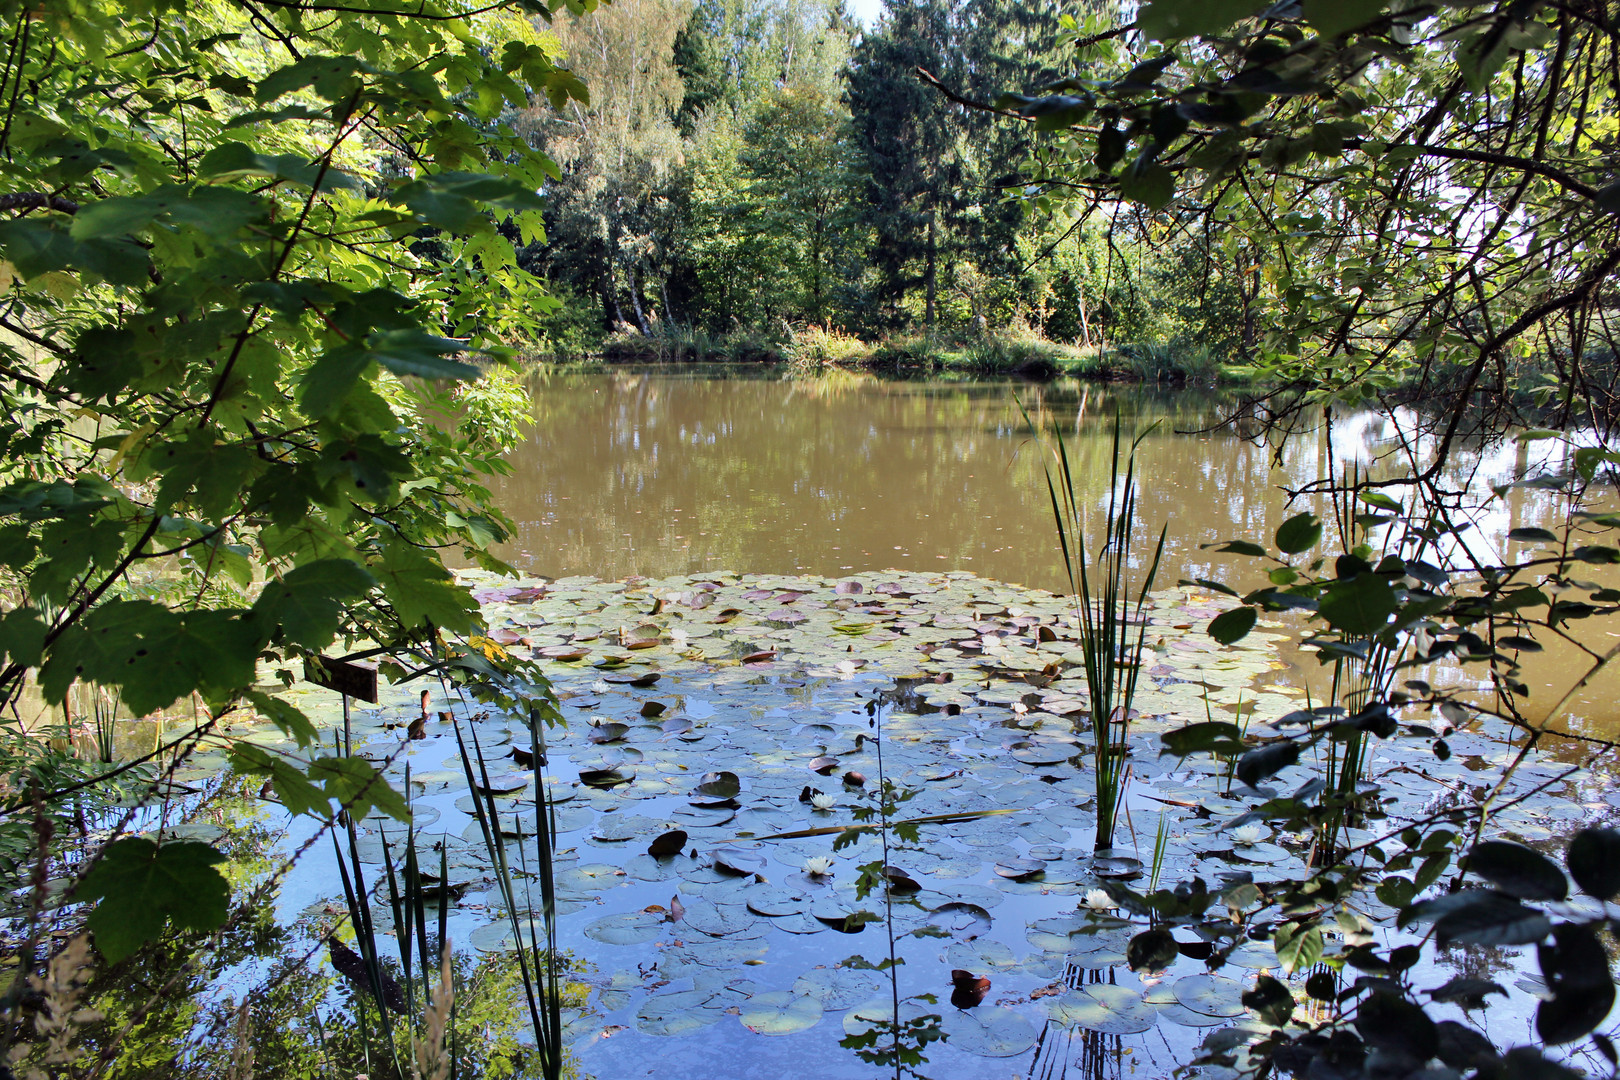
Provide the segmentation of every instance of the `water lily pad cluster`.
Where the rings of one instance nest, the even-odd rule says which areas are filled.
[[[1166,961],[1171,974],[1143,980],[1124,967],[1135,927],[1108,910],[1106,883],[1145,884],[1160,815],[1167,822],[1159,872],[1165,881],[1262,882],[1297,872],[1304,845],[1263,825],[1227,828],[1252,802],[1222,758],[1161,756],[1160,735],[1211,717],[1245,724],[1249,744],[1282,734],[1302,703],[1296,689],[1277,682],[1276,632],[1221,647],[1203,632],[1222,602],[1192,587],[1156,592],[1148,608],[1143,676],[1131,719],[1132,796],[1119,850],[1091,852],[1090,719],[1072,600],[967,575],[885,572],[840,579],[723,574],[656,580],[478,581],[492,645],[543,659],[569,722],[532,747],[524,725],[433,690],[485,756],[507,858],[522,878],[534,870],[535,786],[544,783],[559,835],[555,872],[562,945],[591,967],[593,1013],[576,1024],[585,1068],[606,1073],[663,1055],[649,1039],[797,1039],[840,1061],[836,1040],[892,1013],[886,981],[847,958],[884,959],[886,919],[900,936],[906,993],[936,993],[946,1044],[929,1048],[947,1076],[953,1056],[1012,1057],[1035,1049],[1045,1026],[1126,1037],[1154,1028],[1183,1032],[1175,1046],[1197,1046],[1210,1028],[1244,1030],[1243,977],[1279,965],[1269,941],[1244,943],[1220,973],[1204,973],[1195,941]],[[396,779],[408,763],[421,843],[445,848],[453,876],[470,888],[454,912],[461,942],[483,951],[515,948],[511,922],[496,906],[487,859],[449,724],[436,720],[389,765]],[[1377,743],[1366,774],[1396,813],[1438,798],[1471,798],[1470,772],[1508,752],[1479,732],[1455,732],[1446,762],[1432,756],[1427,737]],[[877,836],[854,831],[883,778],[910,794],[895,816],[917,826],[918,843],[897,845],[872,893],[857,895],[857,866],[882,862]],[[351,732],[381,759],[418,706],[409,687],[381,707],[352,714]],[[953,972],[989,980],[968,1009],[951,1006]],[[1306,781],[1314,764],[1306,760],[1267,780],[1281,789]],[[382,838],[368,821],[360,856],[383,859]],[[1511,822],[1533,838],[1540,812],[1525,803]]]

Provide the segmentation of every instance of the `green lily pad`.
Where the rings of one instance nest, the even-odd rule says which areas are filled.
[[[1245,1009],[1241,1002],[1242,984],[1236,980],[1223,976],[1211,974],[1201,974],[1176,980],[1172,985],[1172,991],[1177,1002],[1191,1010],[1211,1016],[1226,1018],[1242,1015]]]

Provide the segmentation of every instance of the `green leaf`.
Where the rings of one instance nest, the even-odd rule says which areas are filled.
[[[255,678],[257,653],[261,642],[255,626],[240,611],[205,610],[190,612],[185,615],[167,645],[168,654],[189,676],[189,681],[216,701],[228,699],[252,684]]]
[[[112,284],[137,287],[149,283],[150,257],[143,247],[127,238],[75,241],[66,226],[54,220],[26,218],[0,222],[0,258],[9,263],[25,282],[51,273],[88,274]]]
[[[202,514],[216,520],[223,518],[240,505],[242,489],[259,470],[261,460],[246,444],[226,445],[216,443],[213,433],[205,428],[192,430],[185,438],[160,446],[147,461],[150,466],[162,474],[156,502],[164,509],[174,506],[195,489],[196,495],[192,502]]]
[[[1391,582],[1375,574],[1362,573],[1350,579],[1329,585],[1318,606],[1318,611],[1333,629],[1348,635],[1371,635],[1384,628],[1398,606]]]
[[[544,200],[534,191],[509,178],[473,173],[449,172],[427,176],[404,185],[391,194],[390,199],[406,207],[419,221],[453,233],[470,233],[490,223],[489,208],[513,211],[538,211],[544,209]]]
[[[281,730],[294,738],[300,747],[311,745],[317,740],[317,732],[312,722],[304,712],[281,698],[251,689],[244,697],[258,713],[273,723]]]
[[[337,808],[346,808],[355,821],[363,820],[374,809],[404,822],[410,822],[410,812],[403,798],[390,787],[385,777],[370,762],[358,757],[339,757],[327,755],[311,761],[308,771],[310,779],[321,784],[327,797],[335,803]]]
[[[1120,176],[1119,182],[1121,195],[1128,200],[1142,203],[1152,210],[1161,209],[1172,200],[1175,189],[1175,178],[1168,168],[1139,156]]]
[[[290,181],[307,188],[313,188],[319,179],[321,192],[343,189],[361,190],[362,185],[352,177],[334,168],[327,168],[323,174],[319,162],[292,154],[272,155],[259,154],[241,142],[225,142],[211,149],[199,164],[197,174],[200,179],[220,182],[255,177]]]
[[[72,221],[71,236],[79,241],[111,239],[140,231],[159,222],[195,229],[216,237],[230,236],[246,226],[263,220],[267,214],[266,206],[247,193],[225,188],[187,188],[176,185],[165,185],[145,195],[117,197],[100,200],[82,207]]]
[[[29,579],[30,589],[36,597],[62,603],[67,600],[79,580],[91,569],[109,570],[116,565],[125,548],[125,526],[111,517],[91,521],[75,516],[51,522],[41,530],[38,545],[38,560]]]
[[[1558,539],[1557,535],[1547,529],[1539,527],[1520,527],[1509,530],[1508,537],[1509,541],[1557,543]]]
[[[299,407],[309,418],[320,419],[331,413],[353,389],[375,358],[371,353],[359,345],[345,344],[320,355],[299,378]]]
[[[143,944],[156,939],[171,921],[177,929],[207,932],[222,926],[227,916],[230,891],[228,882],[216,867],[225,857],[203,842],[177,841],[159,845],[146,838],[134,837],[113,841],[80,883],[77,898],[100,901],[87,920],[97,948],[110,963],[117,963]]]
[[[394,540],[385,547],[382,560],[371,567],[404,627],[413,628],[427,621],[452,632],[469,633],[475,628],[478,606],[468,590],[457,584],[438,560],[402,541]]]
[[[1325,37],[1334,37],[1348,30],[1363,26],[1377,18],[1388,5],[1386,0],[1303,0],[1303,12],[1307,21]]]
[[[70,683],[77,679],[121,688],[123,700],[133,714],[142,715],[165,707],[196,689],[196,680],[173,653],[172,640],[181,632],[182,617],[151,601],[117,599],[102,604],[77,624],[70,624],[49,650],[40,672],[40,684],[48,702],[62,702]]]
[[[233,770],[244,776],[267,775],[277,797],[291,814],[298,815],[310,815],[328,821],[334,813],[329,796],[309,779],[305,772],[290,760],[255,744],[240,742],[232,746],[229,757]]]
[[[1151,39],[1161,41],[1214,33],[1223,30],[1239,20],[1254,14],[1262,5],[1252,0],[1149,0],[1138,12],[1137,27]]]
[[[1401,503],[1390,496],[1381,492],[1373,491],[1363,491],[1358,494],[1357,499],[1365,504],[1396,513],[1403,513],[1403,507]]]
[[[17,663],[27,667],[37,666],[40,661],[48,628],[33,607],[18,607],[0,616],[0,658],[9,663]]]
[[[1321,958],[1324,943],[1321,929],[1314,924],[1303,925],[1286,921],[1278,927],[1273,939],[1274,948],[1279,961],[1285,972],[1290,975],[1313,966]]]
[[[364,595],[374,583],[372,576],[358,563],[348,559],[328,558],[304,563],[279,578],[268,580],[252,608],[252,616],[267,641],[278,626],[286,641],[312,651],[323,649],[333,640],[348,601]]]
[[[464,342],[432,335],[414,329],[376,333],[367,337],[367,350],[386,368],[397,375],[441,379],[472,380],[480,376],[479,368],[447,358],[461,352],[465,346]]]
[[[1322,522],[1315,514],[1307,511],[1290,517],[1276,530],[1275,543],[1279,550],[1286,554],[1298,554],[1311,548],[1319,541],[1322,533]]]
[[[1256,609],[1248,606],[1241,606],[1223,612],[1212,620],[1208,628],[1209,635],[1222,645],[1229,645],[1245,637],[1257,623],[1258,613]]]

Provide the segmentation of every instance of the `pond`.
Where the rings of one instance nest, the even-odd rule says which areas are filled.
[[[514,473],[494,483],[500,503],[517,523],[516,542],[496,550],[521,571],[547,576],[652,577],[718,571],[835,576],[871,570],[957,571],[1058,592],[1068,591],[1039,454],[1019,403],[1041,425],[1057,425],[1068,440],[1078,485],[1099,510],[1107,494],[1113,416],[1120,413],[1127,434],[1142,434],[1137,549],[1148,552],[1160,526],[1169,526],[1159,583],[1215,578],[1244,591],[1260,583],[1263,570],[1255,561],[1210,550],[1227,539],[1267,540],[1286,517],[1305,508],[1329,516],[1326,500],[1286,495],[1352,464],[1377,477],[1405,473],[1395,436],[1410,416],[1349,412],[1291,439],[1281,455],[1221,424],[1236,400],[1230,392],[1078,383],[893,381],[848,372],[804,381],[748,368],[662,368],[538,372],[532,377],[535,427],[510,458]],[[1459,451],[1447,478],[1455,488],[1486,496],[1492,487],[1560,464],[1556,443],[1507,443]],[[1502,557],[1511,528],[1560,524],[1568,507],[1548,492],[1516,487],[1477,517],[1470,545],[1489,561]],[[1569,704],[1576,731],[1620,735],[1620,674],[1609,670]],[[1586,670],[1578,654],[1551,642],[1532,671],[1532,696],[1561,696]],[[1320,665],[1290,652],[1288,679],[1305,686]]]
[[[1203,632],[1228,602],[1193,579],[1253,586],[1258,569],[1207,547],[1230,538],[1264,540],[1298,508],[1283,495],[1348,460],[1379,471],[1400,416],[1349,415],[1272,453],[1214,425],[1225,403],[1212,393],[1005,383],[937,384],[840,377],[816,381],[625,369],[536,374],[533,431],[497,490],[519,531],[504,554],[528,577],[515,581],[469,572],[492,623],[489,643],[545,662],[569,726],[549,732],[542,770],[523,719],[494,715],[445,685],[399,687],[350,713],[346,735],[410,795],[423,866],[447,868],[446,928],[469,970],[509,969],[514,934],[540,906],[533,870],[536,788],[547,791],[557,814],[558,944],[572,959],[568,1041],[580,1077],[865,1077],[885,1074],[840,1044],[892,1016],[889,976],[863,968],[894,956],[902,1015],[934,1014],[946,1040],[926,1045],[925,1076],[1166,1076],[1211,1033],[1254,1023],[1238,997],[1257,971],[1279,971],[1271,940],[1229,940],[1215,924],[1177,932],[1176,948],[1140,974],[1124,964],[1133,926],[1098,889],[1113,880],[1143,891],[1200,877],[1213,889],[1281,881],[1306,855],[1307,837],[1225,826],[1250,805],[1222,758],[1161,756],[1160,734],[1203,719],[1230,719],[1259,734],[1324,692],[1317,661],[1294,646],[1300,626],[1276,622],[1226,648]],[[1093,855],[1092,762],[1074,625],[1041,467],[1019,406],[1063,431],[1087,499],[1106,499],[1113,418],[1140,433],[1140,550],[1167,525],[1165,564],[1140,624],[1146,648],[1132,728],[1127,808],[1112,851]],[[274,802],[250,799],[235,810],[204,810],[187,828],[252,828],[260,866],[274,866],[313,839],[273,901],[284,952],[324,960],[319,940],[347,909],[338,868],[361,875],[385,955],[398,955],[385,863],[399,864],[405,827],[368,817],[341,856],[308,820],[287,820]],[[1411,725],[1375,746],[1363,774],[1382,789],[1381,813],[1347,838],[1367,843],[1445,798],[1463,799],[1514,751],[1510,731],[1478,722],[1448,735],[1449,758],[1431,752],[1434,731]],[[1572,744],[1528,763],[1501,801],[1548,784],[1542,796],[1506,808],[1494,829],[1543,845],[1613,811],[1608,780]],[[1489,1028],[1500,1044],[1530,1041],[1536,988],[1519,948],[1441,950],[1416,976],[1427,987],[1461,974],[1497,979],[1509,993],[1486,1011],[1436,1010]],[[1562,511],[1549,493],[1517,488],[1481,516],[1468,544],[1494,553],[1514,526],[1555,522]],[[511,906],[499,891],[456,736],[459,729],[489,763],[485,797],[520,885]],[[1482,490],[1540,466],[1523,443],[1462,453],[1450,483]],[[1568,722],[1583,735],[1620,731],[1615,682],[1605,674],[1574,700]],[[1388,927],[1395,910],[1369,894],[1328,945],[1413,941]],[[892,820],[919,822],[916,841],[841,828],[874,825],[883,780],[897,786]],[[300,683],[289,695],[331,732],[345,729],[334,694]],[[1575,656],[1553,653],[1534,670],[1550,700],[1576,681]],[[886,839],[895,884],[858,896],[859,867],[882,862]],[[953,970],[990,980],[981,1005],[953,997]],[[1309,759],[1266,782],[1286,793],[1323,766]],[[246,963],[221,984],[239,994],[265,971]],[[179,779],[205,785],[220,762],[204,755]],[[308,989],[334,1015],[347,988]],[[1213,973],[1202,962],[1214,946],[1230,958]]]

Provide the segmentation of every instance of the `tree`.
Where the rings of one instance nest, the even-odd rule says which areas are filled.
[[[674,43],[675,63],[687,91],[676,119],[684,135],[692,137],[699,117],[719,108],[740,120],[771,92],[786,86],[805,85],[831,90],[848,55],[854,27],[840,0],[699,0]]]
[[[839,254],[854,247],[851,241],[855,215],[851,197],[857,185],[847,113],[826,92],[812,85],[786,87],[769,96],[759,107],[746,130],[741,162],[760,229],[779,239],[785,249],[784,267],[794,286],[796,308],[814,322],[825,323],[830,313]]]
[[[263,775],[288,808],[327,820],[408,811],[369,761],[321,750],[313,724],[297,708],[258,690],[260,665],[287,682],[329,648],[358,648],[465,680],[487,699],[555,715],[536,669],[478,647],[479,605],[442,565],[452,548],[491,570],[504,567],[485,550],[508,530],[482,483],[510,438],[523,400],[498,378],[475,381],[550,303],[496,227],[502,219],[527,240],[541,236],[539,190],[558,170],[499,119],[538,91],[558,104],[585,97],[578,80],[555,64],[555,45],[512,12],[448,0],[132,6],[83,0],[4,2],[6,109],[0,128],[0,255],[5,291],[0,323],[0,703],[12,708],[36,685],[46,704],[61,705],[76,685],[110,690],[137,716],[196,699],[203,722],[153,758],[166,763],[204,740],[227,751],[237,772]],[[90,918],[101,953],[115,962],[165,927],[211,930],[227,917],[228,888],[206,846],[117,836],[77,868],[78,900],[101,898]],[[40,822],[66,796],[113,797],[142,763],[67,777],[30,763],[32,786],[0,804],[0,822]],[[223,720],[256,714],[289,734],[297,748],[283,753],[225,733]],[[46,872],[50,829],[36,826],[29,860]],[[16,978],[32,973],[38,922]],[[456,427],[429,422],[435,412],[465,417]]]
[[[556,113],[537,105],[522,117],[527,132],[564,170],[549,188],[548,227],[554,246],[542,259],[548,269],[578,292],[598,296],[605,329],[632,324],[644,334],[649,330],[649,295],[669,313],[664,287],[669,271],[676,171],[683,157],[683,144],[672,118],[682,103],[683,87],[673,62],[673,43],[689,12],[687,0],[629,0],[609,7],[589,19],[562,19],[553,26],[573,73],[594,88],[592,99],[576,98]]]
[[[871,257],[880,279],[876,298],[883,309],[880,319],[892,326],[900,321],[900,304],[919,285],[924,291],[924,326],[935,326],[941,261],[949,258],[951,230],[965,206],[963,184],[966,171],[959,108],[914,77],[920,67],[952,86],[960,81],[952,34],[953,11],[944,0],[895,0],[877,30],[862,37],[851,58],[847,94],[856,140],[865,162],[870,225],[876,234]]]
[[[1110,79],[1074,79],[1046,94],[1007,97],[1004,102],[1050,133],[1031,176],[1046,199],[1128,200],[1149,209],[1205,217],[1241,271],[1249,319],[1267,326],[1254,345],[1281,385],[1260,405],[1278,419],[1304,414],[1328,397],[1370,397],[1405,382],[1415,398],[1450,403],[1434,424],[1439,441],[1412,483],[1431,481],[1479,404],[1491,426],[1540,418],[1590,424],[1607,434],[1615,421],[1613,284],[1620,257],[1613,230],[1620,197],[1613,183],[1616,5],[1486,4],[1406,8],[1375,2],[1259,12],[1259,5],[1216,5],[1158,0],[1143,7],[1134,26],[1074,25],[1075,47],[1114,73]],[[1126,47],[1134,28],[1142,44]]]

